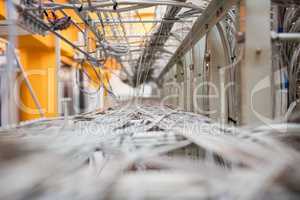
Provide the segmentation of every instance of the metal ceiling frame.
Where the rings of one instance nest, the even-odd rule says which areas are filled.
[[[65,10],[70,9],[74,10],[80,19],[81,22],[74,22],[72,19],[72,24],[81,32],[85,35],[85,31],[78,26],[77,23],[82,23],[86,25],[86,29],[90,30],[96,38],[96,42],[99,49],[104,52],[104,58],[110,56],[115,57],[118,61],[122,62],[121,56],[116,53],[110,52],[110,48],[107,49],[107,46],[113,45],[112,40],[116,40],[119,44],[127,46],[128,50],[129,60],[132,60],[131,49],[132,46],[128,39],[129,38],[125,29],[124,24],[138,23],[143,25],[147,23],[160,24],[152,36],[150,36],[150,41],[141,46],[147,49],[140,53],[138,61],[142,60],[149,54],[154,54],[159,51],[157,48],[162,48],[172,35],[171,31],[174,24],[178,22],[180,23],[191,22],[194,20],[182,18],[176,18],[176,16],[182,8],[184,8],[195,13],[199,13],[204,10],[207,12],[206,4],[201,5],[196,5],[190,2],[186,3],[185,0],[117,0],[118,8],[113,8],[115,1],[110,0],[100,1],[102,2],[90,0],[85,1],[75,0],[70,0],[69,3],[57,3],[53,2],[49,3],[42,3],[43,10],[61,11],[64,16],[67,16]],[[130,11],[133,7],[138,13],[137,9],[156,6],[167,6],[167,10],[161,20],[140,20],[123,20],[120,13],[124,11]],[[59,32],[51,30],[50,26],[41,19],[36,16],[36,20],[46,25],[50,32],[60,38],[65,42],[81,53],[85,55],[86,58],[97,66],[101,66],[102,65],[98,58],[88,52],[88,49],[83,49],[74,44],[66,38],[62,36]],[[42,7],[37,4],[32,4],[22,5],[18,5],[21,9],[34,17],[36,12]],[[108,39],[105,32],[104,25],[109,25],[113,34],[112,38]],[[112,13],[117,13],[117,19],[112,21],[105,19],[108,13],[112,15],[108,18],[113,18]],[[167,27],[172,27],[165,31],[166,33],[163,37],[155,33]],[[96,13],[99,18],[96,20],[91,18],[88,14],[89,12]],[[147,66],[150,68],[154,63],[157,57],[153,57]],[[209,5],[211,6],[217,0],[212,0]],[[124,45],[119,39],[125,40]],[[102,31],[100,31],[99,23],[102,27]],[[117,32],[120,26],[121,33]],[[186,39],[182,41],[183,44],[188,40]],[[129,79],[133,78],[127,73]],[[101,14],[102,12],[104,14],[104,20]],[[198,27],[193,27],[192,31],[193,31]],[[173,52],[167,51],[168,55]],[[145,37],[146,42],[147,35],[140,37]],[[224,3],[228,1],[220,1]],[[129,64],[134,65],[134,62]],[[182,40],[180,37],[178,41]],[[179,48],[183,47],[181,44]]]
[[[193,9],[201,9],[201,8],[191,3],[182,3],[181,1],[167,0],[119,0],[117,1],[119,6],[126,5],[133,5],[133,9],[127,8],[122,8],[114,10],[115,9],[108,9],[104,7],[111,7],[115,4],[111,1],[101,2],[95,1],[91,1],[93,4],[93,6],[90,6],[89,3],[82,3],[84,4],[74,3],[63,4],[53,3],[44,3],[43,6],[44,9],[50,9],[54,10],[61,9],[76,9],[81,8],[82,11],[86,11],[95,10],[106,12],[114,12],[119,11],[117,12],[125,11],[134,10],[151,6],[162,6],[160,5],[168,6],[172,6],[188,8]],[[26,8],[29,10],[33,10],[40,9],[37,7],[34,7],[30,8]]]

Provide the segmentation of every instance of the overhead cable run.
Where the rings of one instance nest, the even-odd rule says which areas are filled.
[[[151,73],[149,76],[148,72],[155,61],[155,55],[160,51],[157,51],[157,46],[162,46],[162,48],[168,39],[169,39],[171,30],[176,22],[176,15],[180,12],[181,8],[182,7],[170,6],[167,9],[166,13],[164,14],[163,19],[170,20],[174,20],[173,23],[166,23],[162,22],[150,39],[150,41],[146,43],[147,48],[143,51],[141,56],[138,58],[138,62],[134,68],[135,72],[133,79],[134,80],[137,80],[138,72],[137,74],[140,63],[143,65],[142,74],[142,80],[143,80],[147,82],[150,80],[146,80],[151,77]],[[134,81],[135,83],[134,87],[137,87],[138,82]],[[182,0],[183,3],[187,0]]]
[[[159,75],[155,80],[159,82],[166,73],[173,67],[177,60],[190,50],[211,28],[217,24],[217,22],[221,20],[234,3],[233,1],[223,0],[212,0],[209,4],[207,8],[196,21],[190,31],[177,49],[172,58],[168,61],[167,65],[163,68]],[[214,15],[211,13],[215,13]]]

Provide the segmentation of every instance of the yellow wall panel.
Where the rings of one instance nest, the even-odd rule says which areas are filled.
[[[5,1],[6,0],[0,0],[0,20],[2,20],[6,18],[6,10],[5,7],[6,9]]]
[[[78,40],[78,33],[77,29],[73,26],[72,26],[66,30],[60,32],[62,35],[63,36],[75,44]],[[66,56],[73,57],[75,52],[73,48],[70,45],[63,41],[61,41],[61,45],[62,55]]]
[[[48,49],[54,48],[55,43],[54,36],[52,35],[43,36],[37,35],[27,35],[23,36],[19,36],[18,39],[18,48],[23,48],[21,49],[28,48],[28,50],[34,50],[31,48],[35,48]]]
[[[57,76],[55,58],[55,50],[46,51],[48,50],[40,51],[28,51],[28,49],[20,49],[21,62],[23,65],[27,74],[31,84],[38,98],[45,113],[46,117],[52,117],[57,116]],[[26,85],[24,81],[21,82],[20,99],[21,103],[20,112],[20,120],[29,120],[37,118],[41,118],[37,110],[33,100]]]

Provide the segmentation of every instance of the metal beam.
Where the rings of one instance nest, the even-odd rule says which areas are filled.
[[[221,20],[234,3],[234,0],[212,0],[204,11],[201,16],[197,19],[192,28],[183,41],[176,51],[174,55],[169,61],[168,63],[157,78],[156,81],[161,81],[163,77],[175,64],[178,60],[179,59],[187,53],[209,30],[217,24],[217,22]]]
[[[300,39],[300,33],[280,33],[272,32],[271,36],[273,40],[284,41],[293,41],[297,42],[298,41],[299,43]]]
[[[46,9],[50,9],[54,10],[59,9],[77,9],[82,6],[82,11],[96,10],[108,12],[115,12],[115,10],[111,9],[107,9],[107,7],[111,7],[114,6],[114,2],[110,1],[106,2],[98,2],[92,1],[93,5],[91,8],[88,3],[82,3],[84,4],[78,3],[74,3],[76,4],[70,3],[43,3],[43,8]],[[118,5],[122,6],[126,5],[143,6],[158,6],[162,5],[169,6],[173,6],[185,8],[196,9],[202,9],[196,5],[192,3],[185,3],[172,0],[118,0]],[[39,9],[35,7],[31,8],[27,8],[30,9]]]
[[[272,65],[272,57],[271,36],[270,32],[271,28],[271,19],[270,15],[271,5],[271,1],[267,0],[263,1],[259,0],[244,0],[246,13],[245,32],[245,55],[240,68],[240,96],[241,100],[240,105],[240,121],[241,125],[258,124],[267,124],[272,122],[274,116],[273,107],[274,100],[273,99],[274,93]]]

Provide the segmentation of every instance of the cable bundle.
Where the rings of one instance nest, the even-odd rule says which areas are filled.
[[[0,171],[1,177],[0,184],[1,188],[0,199],[167,199],[299,199],[300,189],[299,153],[296,149],[287,146],[293,141],[293,146],[299,146],[298,139],[299,126],[283,124],[273,125],[277,131],[268,127],[260,127],[250,131],[223,126],[203,116],[169,109],[170,108],[153,106],[136,106],[128,105],[117,107],[105,113],[95,112],[72,117],[67,124],[61,119],[43,120],[25,124],[10,130],[2,130],[0,138]]]

